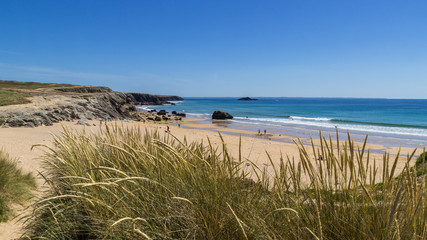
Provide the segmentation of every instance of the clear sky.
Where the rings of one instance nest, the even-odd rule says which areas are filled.
[[[279,1],[244,0],[206,1],[175,0],[96,1],[90,0],[32,1],[0,0],[0,79],[11,80],[67,83],[108,86],[115,90],[161,94],[174,94],[182,96],[273,96],[296,97],[376,97],[399,98],[427,98],[427,1],[383,1],[305,0]]]

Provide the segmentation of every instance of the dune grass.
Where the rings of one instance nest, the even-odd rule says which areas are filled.
[[[226,145],[215,147],[209,141],[192,143],[178,141],[172,135],[126,128],[108,127],[96,135],[64,129],[63,134],[55,138],[53,147],[46,152],[46,178],[53,192],[35,204],[34,219],[28,227],[27,236],[31,239],[426,239],[427,190],[426,177],[417,180],[416,173],[409,171],[412,156],[407,156],[406,168],[396,177],[396,165],[398,157],[392,159],[386,153],[380,164],[372,159],[364,144],[358,149],[350,138],[344,143],[321,137],[321,146],[308,148],[297,142],[300,152],[299,158],[271,159],[272,170],[261,169],[240,156],[235,159],[231,157]]]
[[[16,162],[11,159],[7,154],[0,150],[0,222],[7,221],[11,213],[10,206],[15,203],[21,203],[29,197],[30,197],[30,190],[35,187],[35,181],[33,176],[30,173],[24,174],[21,169],[17,167]]]

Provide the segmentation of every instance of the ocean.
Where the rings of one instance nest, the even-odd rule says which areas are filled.
[[[391,146],[425,146],[427,142],[427,99],[369,99],[347,98],[268,98],[262,97],[255,101],[239,101],[235,98],[187,98],[183,101],[173,102],[177,105],[149,106],[143,106],[139,108],[144,111],[151,109],[183,112],[187,114],[187,118],[195,118],[202,119],[197,123],[211,123],[211,115],[216,109],[227,112],[234,116],[233,120],[217,123],[230,128],[252,130],[252,131],[265,130],[271,133],[282,134],[301,138],[319,135],[319,130],[326,134],[330,134],[334,136],[337,128],[341,138],[348,130],[356,140],[361,140],[368,134],[371,141]]]

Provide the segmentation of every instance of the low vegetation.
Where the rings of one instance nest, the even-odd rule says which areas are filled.
[[[23,104],[31,102],[26,98],[24,94],[15,91],[9,90],[0,90],[0,106],[10,105],[19,104]]]
[[[15,161],[14,161],[6,154],[0,150],[0,222],[8,220],[11,213],[10,208],[12,204],[21,203],[30,196],[29,190],[35,187],[35,182],[34,177],[30,174],[24,174],[21,169],[18,168]]]
[[[64,92],[79,93],[100,93],[111,92],[113,91],[109,88],[107,87],[103,87],[85,86],[78,86],[76,87],[59,88],[55,89],[60,92]]]
[[[418,177],[419,176],[427,175],[427,152],[424,151],[418,158],[415,164],[415,166],[414,168]]]
[[[427,177],[420,178],[409,167],[412,157],[407,155],[407,163],[400,176],[396,178],[397,157],[393,160],[386,153],[381,163],[373,160],[363,146],[357,149],[350,138],[344,143],[321,137],[321,147],[306,148],[299,142],[300,155],[298,159],[284,158],[271,160],[272,171],[260,169],[239,156],[236,160],[231,157],[226,145],[215,147],[209,142],[189,143],[185,140],[181,142],[170,135],[161,136],[158,132],[153,132],[107,126],[99,135],[75,132],[65,129],[62,135],[55,138],[53,147],[47,151],[46,162],[47,172],[45,176],[52,188],[52,194],[40,200],[35,206],[34,219],[28,227],[27,238],[36,239],[427,239]]]
[[[9,81],[4,80],[0,80],[0,89],[24,89],[31,90],[39,88],[43,88],[62,87],[69,87],[74,85],[68,84],[63,84],[49,83],[29,82]]]
[[[30,103],[30,100],[27,100],[28,92],[40,88],[48,88],[67,87],[71,87],[75,85],[67,84],[44,83],[32,82],[24,82],[12,81],[0,80],[0,106],[23,104]]]

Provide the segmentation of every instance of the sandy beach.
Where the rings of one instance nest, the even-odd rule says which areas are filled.
[[[175,124],[162,124],[135,122],[113,122],[107,123],[112,125],[117,124],[124,127],[135,127],[146,128],[150,130],[157,130],[164,135],[169,125],[170,133],[181,140],[185,137],[189,142],[198,141],[204,141],[206,144],[208,139],[215,145],[221,147],[222,143],[219,132],[223,132],[222,136],[228,148],[236,159],[239,154],[239,143],[241,138],[242,154],[243,161],[249,160],[256,164],[261,169],[265,168],[269,171],[272,171],[271,164],[266,153],[266,151],[277,164],[281,156],[298,159],[299,152],[296,144],[292,143],[293,138],[286,141],[282,140],[288,136],[270,134],[268,135],[259,135],[255,132],[232,129],[228,129],[217,124],[197,124],[193,122],[198,119],[187,119],[180,124],[180,127]],[[51,145],[52,135],[59,135],[64,127],[71,128],[81,132],[84,128],[86,132],[98,132],[100,128],[99,121],[91,121],[92,126],[85,126],[77,125],[73,122],[64,122],[48,126],[32,128],[0,128],[0,148],[18,161],[18,165],[26,171],[38,176],[37,181],[39,186],[38,191],[42,190],[44,186],[43,179],[37,174],[43,171],[42,165],[43,147],[34,147],[32,150],[32,145],[42,144]],[[13,239],[19,237],[22,229],[22,223],[15,218],[6,223],[0,223],[0,240]],[[396,172],[399,173],[403,168],[406,162],[406,155],[411,153],[414,149],[406,148],[402,148],[401,153],[402,157],[399,159]],[[380,145],[368,144],[368,148],[372,150],[385,151],[385,147]],[[381,154],[372,154],[372,158],[376,159],[379,167],[381,165],[382,159]],[[398,152],[398,147],[387,150],[392,156]],[[16,213],[22,213],[23,206],[16,206]],[[308,143],[310,139],[302,139],[302,142]],[[314,144],[318,144],[317,138]],[[423,150],[419,148],[418,153]],[[362,142],[357,144],[361,146]]]

